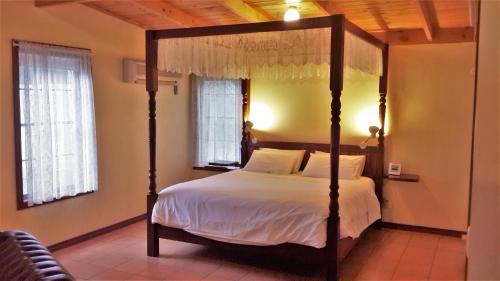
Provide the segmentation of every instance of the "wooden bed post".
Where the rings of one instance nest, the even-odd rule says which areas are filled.
[[[242,128],[241,153],[241,161],[240,165],[242,168],[246,164],[249,159],[248,150],[249,141],[248,135],[246,132],[246,123],[245,123],[248,119],[249,113],[249,109],[250,87],[250,79],[242,79],[241,87],[242,97],[242,123],[243,121]]]
[[[338,182],[339,152],[340,142],[340,117],[341,103],[340,99],[343,87],[343,72],[345,25],[345,19],[343,15],[332,15],[331,40],[330,84],[330,89],[332,97],[331,108],[331,128],[330,157],[331,166],[330,189],[329,195],[330,199],[329,209],[330,213],[327,222],[326,258],[327,276],[328,281],[336,281],[340,279],[340,265],[338,257],[339,253],[339,208],[338,199],[339,195],[338,190],[339,189]]]
[[[158,89],[157,55],[158,53],[158,42],[154,37],[154,31],[148,30],[146,33],[146,88],[149,98],[148,108],[149,112],[149,155],[150,159],[149,164],[149,192],[147,196],[147,255],[155,257],[159,256],[159,239],[156,227],[151,221],[152,210],[158,196],[156,190],[156,93]]]
[[[381,127],[379,131],[378,142],[378,162],[379,160],[377,175],[378,183],[377,181],[378,188],[376,188],[377,196],[379,199],[380,203],[383,203],[383,193],[381,195],[384,178],[384,157],[385,125],[386,105],[386,101],[388,78],[388,59],[389,45],[385,44],[382,52],[383,58],[383,71],[382,75],[379,80],[379,93],[380,97],[379,102],[379,116]]]

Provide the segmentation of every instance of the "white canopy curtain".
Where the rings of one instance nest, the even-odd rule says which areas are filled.
[[[263,77],[275,79],[288,79],[320,77],[329,77],[331,28],[326,28],[311,29],[226,35],[163,39],[159,40],[158,55],[158,68],[162,70],[202,76],[248,79],[252,77]],[[358,37],[346,31],[345,35],[344,58],[345,69],[359,71],[371,75],[381,76],[383,67],[382,50]]]
[[[226,161],[237,162],[241,162],[241,155],[240,146],[242,135],[242,125],[243,121],[242,110],[241,79],[218,79],[194,76],[192,80],[193,98],[195,99],[193,112],[194,116],[195,138],[196,144],[195,165],[200,167],[207,166],[209,162],[221,160]]]
[[[86,50],[23,42],[19,42],[19,89],[23,188],[25,201],[29,206],[80,193],[94,191],[98,188],[93,88],[91,74],[91,56],[90,51]]]

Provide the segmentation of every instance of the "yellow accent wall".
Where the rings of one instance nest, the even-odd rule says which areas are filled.
[[[31,232],[47,245],[53,244],[141,214],[146,212],[146,197],[148,186],[148,143],[147,98],[144,85],[122,83],[122,58],[144,59],[144,30],[79,4],[67,4],[37,9],[32,1],[0,1],[1,17],[1,80],[0,118],[1,125],[0,154],[1,158],[0,191],[0,229],[22,229]],[[92,67],[94,87],[99,173],[99,190],[92,194],[19,211],[16,210],[13,110],[11,55],[11,38],[74,46],[92,49]],[[164,187],[173,183],[186,180],[189,176],[191,169],[188,80],[182,79],[179,94],[174,96],[171,87],[161,85],[158,94],[158,187]]]
[[[254,78],[251,80],[250,113],[249,120],[254,123],[255,133],[259,140],[266,141],[288,141],[330,143],[330,120],[331,112],[330,108],[331,98],[329,87],[329,78],[315,78],[296,80],[281,80]],[[369,135],[368,125],[379,125],[378,116],[378,104],[379,96],[378,89],[379,81],[378,77],[364,75],[357,73],[351,73],[344,81],[344,89],[341,99],[342,104],[341,113],[341,142],[345,144],[358,144]],[[373,141],[369,144],[375,145],[377,141]],[[366,114],[367,110],[373,114]]]
[[[421,179],[419,183],[405,183],[385,180],[384,196],[387,201],[383,211],[383,220],[389,222],[465,231],[467,226],[473,103],[474,75],[474,43],[403,46],[391,46],[389,57],[389,84],[387,120],[388,130],[385,155],[386,169],[389,162],[401,163],[403,172],[418,174]],[[330,124],[330,96],[328,88],[328,79],[314,79],[281,81],[253,78],[251,84],[251,97],[250,120],[255,123],[255,134],[261,141],[329,142]],[[368,125],[376,122],[378,117],[378,79],[359,75],[347,76],[344,85],[341,113],[341,143],[358,145],[368,134]],[[358,125],[359,116],[367,110],[371,114],[365,115],[363,126]],[[372,140],[370,144],[375,145],[377,140]]]

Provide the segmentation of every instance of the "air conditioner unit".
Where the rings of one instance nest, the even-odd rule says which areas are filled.
[[[127,83],[133,83],[144,84],[146,80],[146,69],[145,62],[131,59],[123,58],[123,81]],[[179,81],[182,76],[178,73],[169,72],[165,71],[158,71],[158,85],[169,85],[178,86]]]

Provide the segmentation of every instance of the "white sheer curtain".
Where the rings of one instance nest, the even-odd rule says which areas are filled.
[[[194,116],[196,132],[196,141],[195,166],[206,166],[210,162],[221,160],[228,161],[240,162],[241,158],[240,146],[242,134],[242,105],[241,80],[237,79],[219,79],[193,76],[192,82],[193,96],[195,100]]]
[[[320,77],[329,77],[331,28],[326,28],[299,30],[228,35],[179,38],[165,39],[159,40],[158,59],[158,68],[162,70],[188,74],[192,73],[201,76],[233,78],[239,78],[264,77],[274,79],[288,79]],[[344,64],[346,69],[358,71],[371,75],[381,76],[382,72],[382,50],[358,37],[346,31],[344,46]]]
[[[70,48],[52,46],[32,43],[19,42],[19,87],[23,188],[25,202],[29,205],[39,204],[64,197],[97,190],[98,185],[93,90],[91,71],[91,55],[89,51]]]

